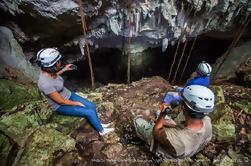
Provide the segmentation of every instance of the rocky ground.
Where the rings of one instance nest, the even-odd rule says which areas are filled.
[[[101,165],[177,165],[251,165],[251,136],[250,132],[251,128],[251,89],[249,88],[230,84],[216,85],[211,87],[217,96],[217,103],[216,110],[210,115],[213,122],[213,139],[204,150],[193,157],[182,161],[165,162],[151,154],[147,146],[136,137],[132,122],[133,117],[139,114],[143,115],[149,120],[154,117],[154,112],[158,110],[160,104],[166,92],[173,89],[165,80],[160,77],[152,77],[134,82],[128,85],[120,84],[112,84],[96,89],[96,91],[78,90],[79,95],[83,96],[96,103],[98,112],[103,122],[112,122],[112,126],[115,127],[115,132],[102,138],[96,133],[84,118],[77,118],[58,115],[52,112],[49,108],[46,102],[38,93],[36,89],[29,86],[22,86],[15,83],[4,80],[0,80],[1,103],[0,109],[0,165]],[[8,98],[11,103],[2,102],[3,96]],[[178,122],[179,114],[176,119]]]

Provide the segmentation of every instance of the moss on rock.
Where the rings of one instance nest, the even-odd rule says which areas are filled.
[[[29,134],[29,133],[33,131],[48,120],[52,114],[51,110],[47,107],[45,103],[44,103],[40,102],[34,102],[29,104],[23,105],[22,110],[17,110],[19,109],[13,110],[13,114],[7,114],[3,115],[0,119],[0,130],[13,139],[17,142],[22,142]],[[40,110],[37,108],[38,104],[40,108],[45,108]]]
[[[69,151],[71,151],[75,149],[75,140],[54,129],[43,126],[35,131],[31,136],[30,140],[27,142],[26,147],[20,160],[17,165],[38,165],[36,166],[43,165],[51,165],[55,156],[58,151],[63,150],[64,152]]]
[[[3,109],[8,109],[18,105],[26,102],[35,101],[41,99],[41,97],[36,88],[30,85],[24,85],[16,83],[12,81],[1,79],[0,80],[0,94],[1,92],[0,99],[0,110]]]
[[[233,160],[227,155],[225,151],[222,151],[213,161],[213,165],[218,166],[233,166],[234,164]]]
[[[0,151],[0,165],[7,165],[8,161],[9,163],[8,159],[8,155],[9,156],[11,152],[12,146],[8,138],[9,137],[3,136],[5,135],[0,134],[0,148],[1,146]]]
[[[240,100],[238,101],[233,103],[232,105],[237,107],[242,111],[243,111],[248,114],[251,115],[251,102],[246,100]]]
[[[235,138],[235,125],[233,122],[233,112],[231,108],[227,105],[225,105],[223,109],[224,110],[215,110],[218,111],[214,113],[217,113],[212,116],[213,122],[214,122],[212,126],[213,126],[213,139],[220,140],[226,140],[224,141],[230,140],[234,140]]]
[[[79,127],[81,123],[82,120],[83,122],[83,119],[79,117],[67,116],[56,114],[55,114],[51,120],[51,123],[56,124],[52,127],[54,128],[61,132],[66,134],[70,134],[75,129]]]

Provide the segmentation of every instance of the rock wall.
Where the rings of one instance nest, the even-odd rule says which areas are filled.
[[[247,0],[224,0],[220,1],[216,0],[183,0],[179,1],[171,0],[138,0],[132,1],[131,8],[131,15],[128,14],[128,2],[115,0],[110,1],[98,0],[93,1],[85,1],[83,5],[88,24],[88,42],[94,49],[98,47],[103,47],[122,48],[127,43],[123,37],[133,37],[132,43],[145,48],[152,47],[162,46],[164,52],[168,44],[177,40],[183,32],[186,37],[183,39],[194,37],[200,34],[212,31],[222,32],[226,31],[231,33],[235,32],[236,26],[240,24],[244,21],[251,11],[251,2]],[[41,1],[35,0],[17,0],[13,1],[7,0],[0,3],[0,9],[18,18],[17,23],[28,36],[27,41],[32,42],[36,41],[44,45],[66,44],[67,46],[72,45],[77,45],[81,34],[81,29],[77,2],[72,0],[59,0],[51,1],[45,0]],[[131,28],[128,23],[130,15],[131,19]],[[29,25],[32,21],[32,26]]]
[[[214,77],[214,79],[230,79],[237,78],[238,73],[240,73],[239,69],[241,64],[246,62],[248,58],[251,58],[251,52],[250,54],[251,46],[251,42],[250,40],[246,42],[245,42],[233,49],[233,50],[229,55],[228,57],[222,65],[222,66],[218,72]],[[218,67],[220,61],[221,63],[222,58],[222,57],[218,59],[213,67],[213,69],[219,68]],[[213,76],[216,71],[214,69],[213,71]],[[245,84],[244,77],[242,83]],[[249,70],[247,67],[246,72],[249,72]],[[246,81],[248,82],[248,77]],[[236,72],[237,70],[237,74],[236,76]],[[247,73],[246,75],[248,75]],[[239,75],[240,77],[240,74]]]
[[[39,70],[33,66],[31,64],[26,58],[23,52],[21,47],[15,39],[12,33],[8,28],[0,26],[0,75],[1,77],[5,77],[11,79],[21,80],[27,82],[28,80],[33,81],[37,80],[38,76]]]

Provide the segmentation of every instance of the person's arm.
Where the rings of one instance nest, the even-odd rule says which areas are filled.
[[[161,112],[159,118],[157,120],[153,129],[153,136],[156,137],[157,137],[158,134],[163,127],[164,125],[165,119],[164,118],[164,114],[165,113]]]
[[[49,94],[48,95],[49,99],[50,98],[58,104],[61,105],[69,105],[76,106],[80,106],[85,107],[83,106],[85,105],[80,102],[70,100],[66,99],[63,98],[59,93],[55,91],[56,92],[53,92]]]
[[[72,64],[67,64],[65,67],[56,73],[57,75],[61,75],[62,74],[66,71],[68,71],[73,70],[71,68]]]

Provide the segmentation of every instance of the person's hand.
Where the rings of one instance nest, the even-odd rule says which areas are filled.
[[[65,71],[69,71],[73,69],[70,67],[74,64],[69,64],[65,65],[66,66],[62,69]]]
[[[75,102],[75,105],[78,106],[85,107],[85,105],[83,103],[79,102]]]
[[[168,108],[171,107],[166,103],[162,103],[160,106],[160,110],[163,111]]]

